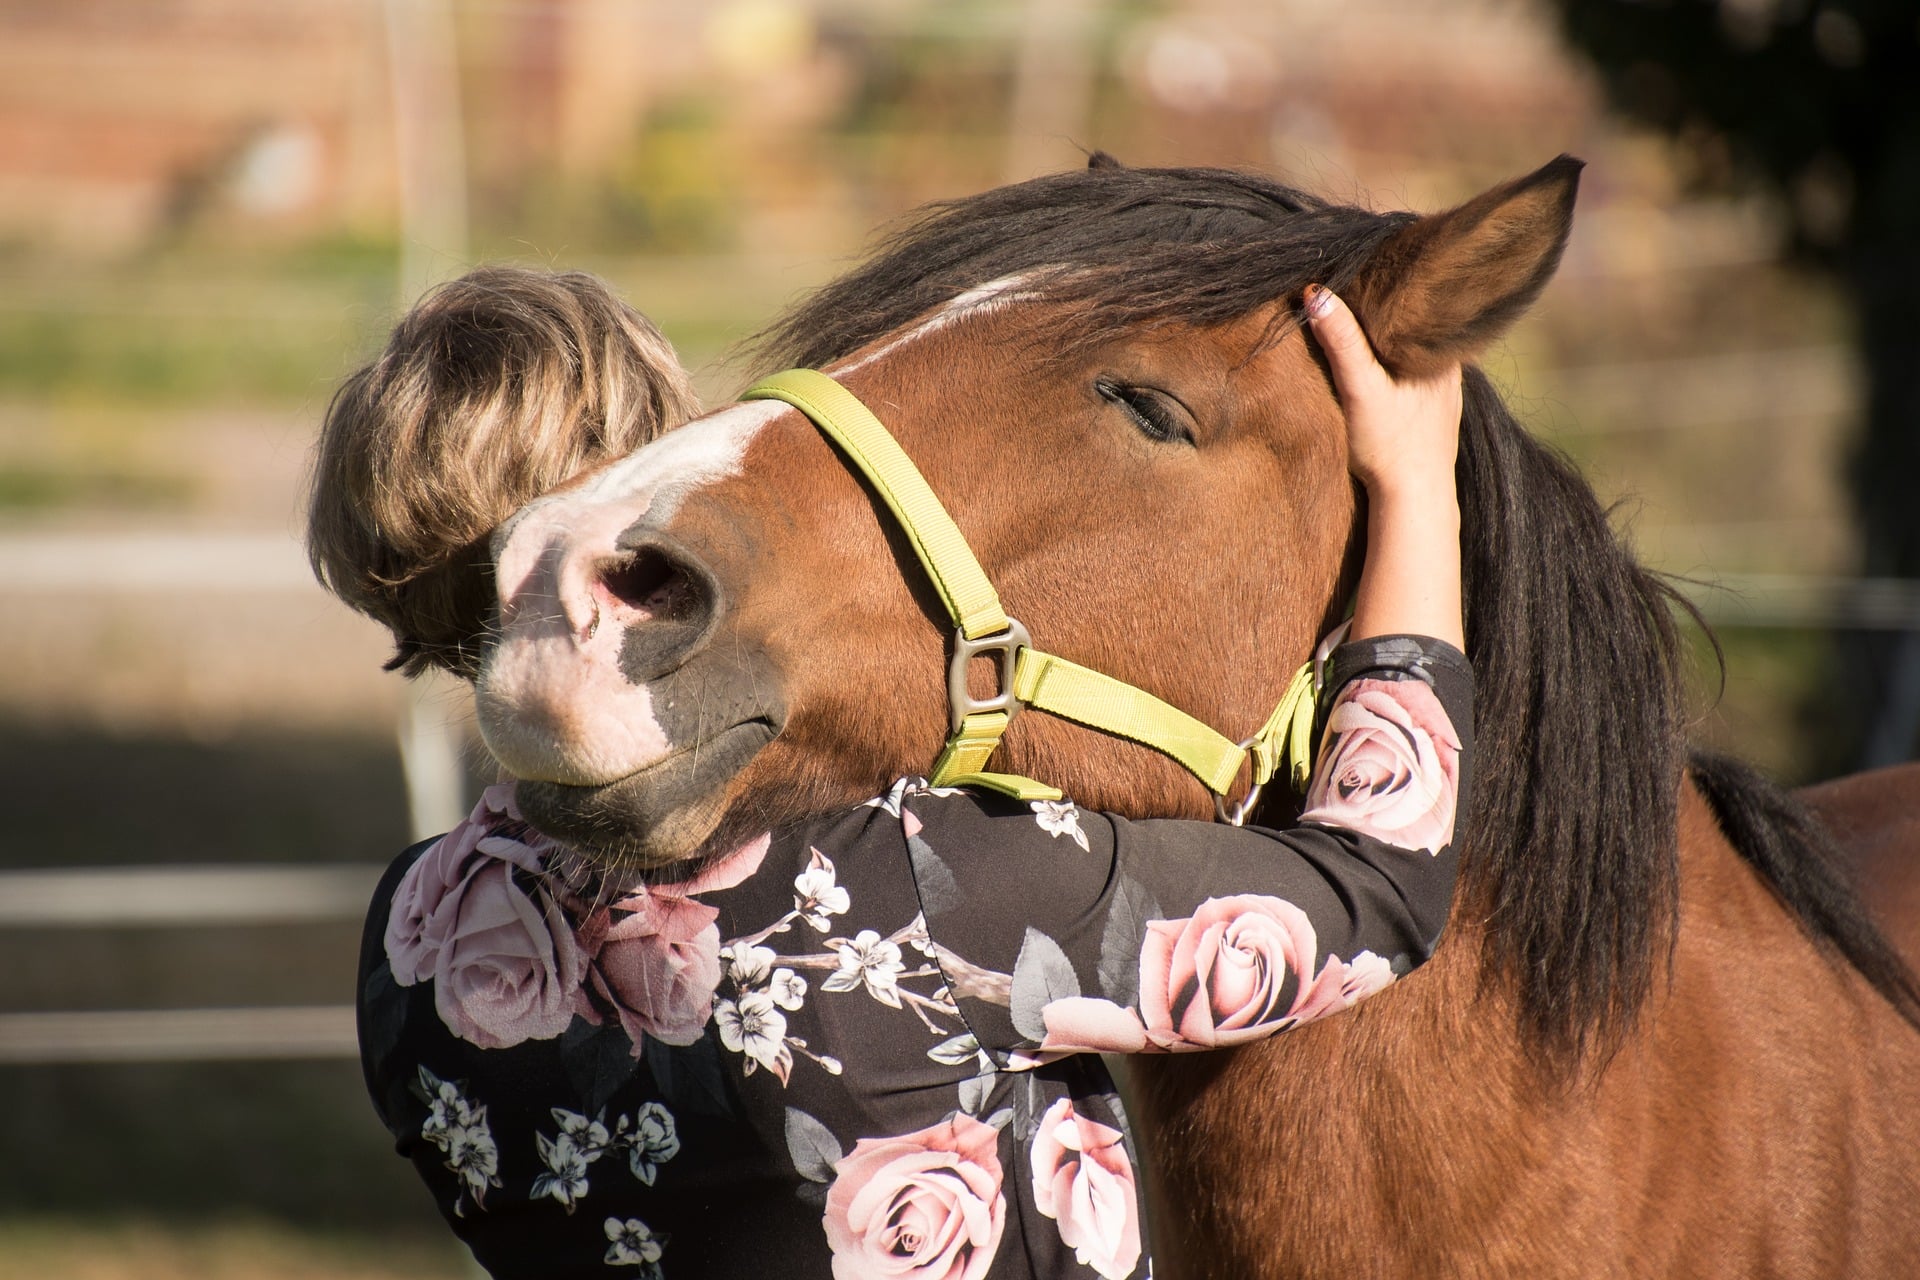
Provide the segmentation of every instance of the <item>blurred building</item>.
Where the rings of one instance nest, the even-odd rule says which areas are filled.
[[[395,137],[396,81],[419,73],[397,60],[419,55],[397,34],[421,12],[452,12],[450,57],[479,88],[470,95],[476,177],[485,183],[547,167],[571,174],[606,165],[629,138],[655,79],[637,51],[661,47],[659,7],[616,0],[538,0],[446,6],[443,0],[13,0],[0,7],[0,236],[85,248],[128,249],[188,220],[209,219],[296,235],[318,230],[388,228],[399,198]]]
[[[633,165],[635,138],[662,104],[704,113],[717,167],[743,149],[768,163],[766,202],[791,204],[781,193],[831,201],[846,193],[817,168],[818,149],[780,143],[820,127],[868,135],[898,174],[966,175],[973,187],[1070,163],[1077,147],[1114,146],[1136,162],[1282,162],[1340,181],[1392,174],[1396,186],[1458,185],[1536,158],[1594,126],[1594,96],[1530,5],[1448,0],[1419,5],[1191,0],[1143,11],[1083,0],[235,0],[12,0],[0,5],[0,237],[86,249],[129,250],[182,225],[208,221],[254,235],[390,230],[401,198],[395,122],[427,56],[452,59],[468,182],[484,201],[524,203],[528,182],[594,180]],[[871,174],[882,204],[953,192]],[[905,158],[895,146],[956,150]],[[1383,198],[1422,199],[1420,189],[1381,191]],[[419,30],[448,48],[421,48]]]

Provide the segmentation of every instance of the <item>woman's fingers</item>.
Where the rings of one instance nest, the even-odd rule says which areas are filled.
[[[1347,424],[1348,467],[1368,488],[1451,487],[1460,413],[1461,392],[1459,367],[1452,366],[1430,379],[1397,381],[1382,367],[1356,317],[1339,297],[1321,285],[1311,285],[1303,292],[1303,307],[1314,337],[1325,354]]]
[[[1316,340],[1326,354],[1336,388],[1344,399],[1361,390],[1366,380],[1386,380],[1387,374],[1380,365],[1364,332],[1345,302],[1324,286],[1313,284],[1307,287],[1303,297],[1304,309]]]

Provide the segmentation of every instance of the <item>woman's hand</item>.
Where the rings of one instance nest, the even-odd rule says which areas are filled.
[[[1341,298],[1320,285],[1308,286],[1304,306],[1314,338],[1325,353],[1348,422],[1349,469],[1374,498],[1405,491],[1454,491],[1454,468],[1462,407],[1461,368],[1456,363],[1429,379],[1396,381],[1380,364],[1358,322]]]
[[[1349,469],[1366,489],[1368,498],[1367,549],[1349,638],[1405,633],[1433,636],[1464,650],[1459,540],[1460,522],[1454,471],[1463,401],[1458,364],[1429,379],[1396,381],[1379,363],[1362,329],[1342,300],[1316,284],[1305,291],[1305,308],[1312,334],[1325,352],[1348,425]]]

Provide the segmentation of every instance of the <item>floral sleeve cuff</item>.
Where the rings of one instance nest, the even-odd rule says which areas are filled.
[[[1472,671],[1463,653],[1445,641],[1414,635],[1387,635],[1342,645],[1330,660],[1327,687],[1331,692],[1321,749],[1299,821],[1356,832],[1393,847],[1437,854],[1451,845],[1465,792],[1472,737]]]

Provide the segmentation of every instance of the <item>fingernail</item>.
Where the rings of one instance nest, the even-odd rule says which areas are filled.
[[[1333,294],[1320,284],[1309,284],[1304,292],[1304,310],[1311,319],[1323,318],[1330,311],[1333,304]]]

